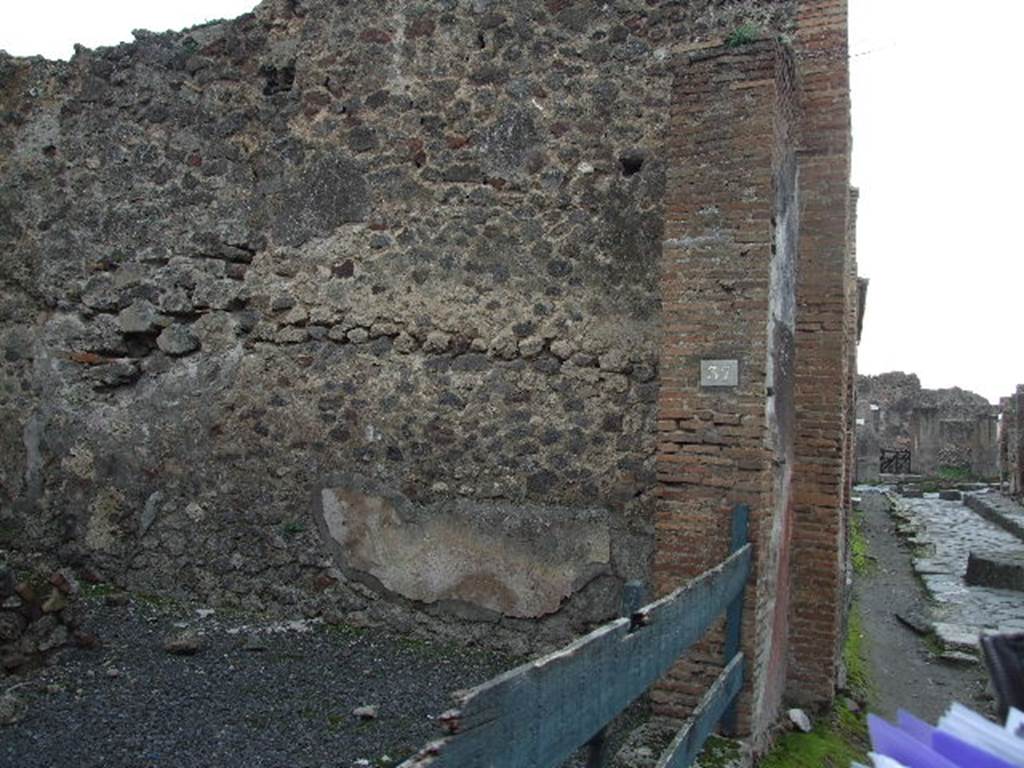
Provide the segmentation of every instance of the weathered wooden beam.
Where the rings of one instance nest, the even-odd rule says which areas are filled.
[[[660,758],[656,768],[689,768],[716,724],[741,690],[743,682],[743,655],[737,653],[705,694],[689,719]]]
[[[496,677],[464,695],[457,710],[446,714],[445,721],[454,735],[434,743],[403,764],[403,768],[546,768],[559,765],[668,671],[681,654],[700,638],[742,590],[751,568],[751,548],[747,544],[723,562],[668,595],[648,605],[630,617],[614,620],[555,652]]]

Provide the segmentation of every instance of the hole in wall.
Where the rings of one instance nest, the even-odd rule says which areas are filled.
[[[623,176],[628,177],[632,176],[640,172],[644,163],[644,156],[638,153],[628,153],[623,155],[619,159]]]
[[[265,81],[263,90],[263,94],[269,96],[277,93],[290,91],[293,85],[295,76],[295,69],[294,64],[290,64],[280,67],[269,65],[263,65],[259,70]]]

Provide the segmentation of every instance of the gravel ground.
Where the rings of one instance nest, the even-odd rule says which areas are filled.
[[[248,768],[394,765],[440,733],[432,718],[451,706],[450,692],[480,683],[516,664],[516,660],[481,651],[396,638],[393,633],[310,623],[247,622],[243,617],[210,615],[182,606],[159,606],[137,601],[113,607],[96,598],[85,600],[86,625],[103,643],[97,650],[68,649],[56,664],[32,674],[14,691],[29,707],[25,720],[0,729],[0,765],[22,768],[66,767],[145,768],[160,766],[244,766]],[[185,632],[199,633],[203,646],[194,656],[173,655],[164,651],[165,638]],[[379,706],[378,718],[360,722],[351,711],[366,704]],[[21,681],[9,677],[0,684],[0,692]]]

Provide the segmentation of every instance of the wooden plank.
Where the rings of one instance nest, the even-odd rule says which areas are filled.
[[[602,728],[587,744],[587,755],[586,768],[606,768],[611,758],[611,749],[608,734],[609,724]],[[631,581],[624,584],[619,616],[630,617],[642,607],[644,598],[646,594],[646,587],[644,583],[639,581]]]
[[[743,655],[737,653],[702,698],[693,714],[665,751],[655,768],[688,768],[702,749],[706,740],[725,711],[738,695],[743,685]]]
[[[750,572],[751,550],[748,544],[711,570],[629,617],[615,620],[555,652],[499,676],[465,694],[458,710],[445,717],[457,735],[431,744],[421,754],[403,763],[404,768],[546,768],[558,765],[665,674],[682,653],[703,636],[713,622],[741,590]]]
[[[730,604],[726,613],[726,634],[724,648],[724,662],[728,663],[740,652],[744,590],[743,588]],[[735,552],[748,543],[749,507],[743,503],[734,507],[731,525],[731,539],[730,552]],[[722,720],[723,731],[729,735],[736,734],[737,718],[736,702],[734,699],[724,712]]]

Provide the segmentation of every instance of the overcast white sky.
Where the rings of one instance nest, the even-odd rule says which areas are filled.
[[[1021,308],[1024,303],[1024,263],[1019,225],[1024,219],[1024,159],[1019,148],[1024,131],[1021,102],[1019,48],[1013,36],[1024,27],[1024,4],[1016,0],[973,0],[969,9],[950,0],[850,0],[854,125],[854,182],[862,190],[857,244],[861,274],[871,280],[859,364],[862,373],[898,370],[917,373],[926,387],[963,386],[996,401],[1024,380]],[[254,0],[178,0],[174,2],[127,0],[39,0],[29,3],[6,2],[0,27],[0,47],[14,54],[69,58],[74,41],[93,47],[131,39],[131,29],[177,29],[218,18],[229,18],[254,8]]]

